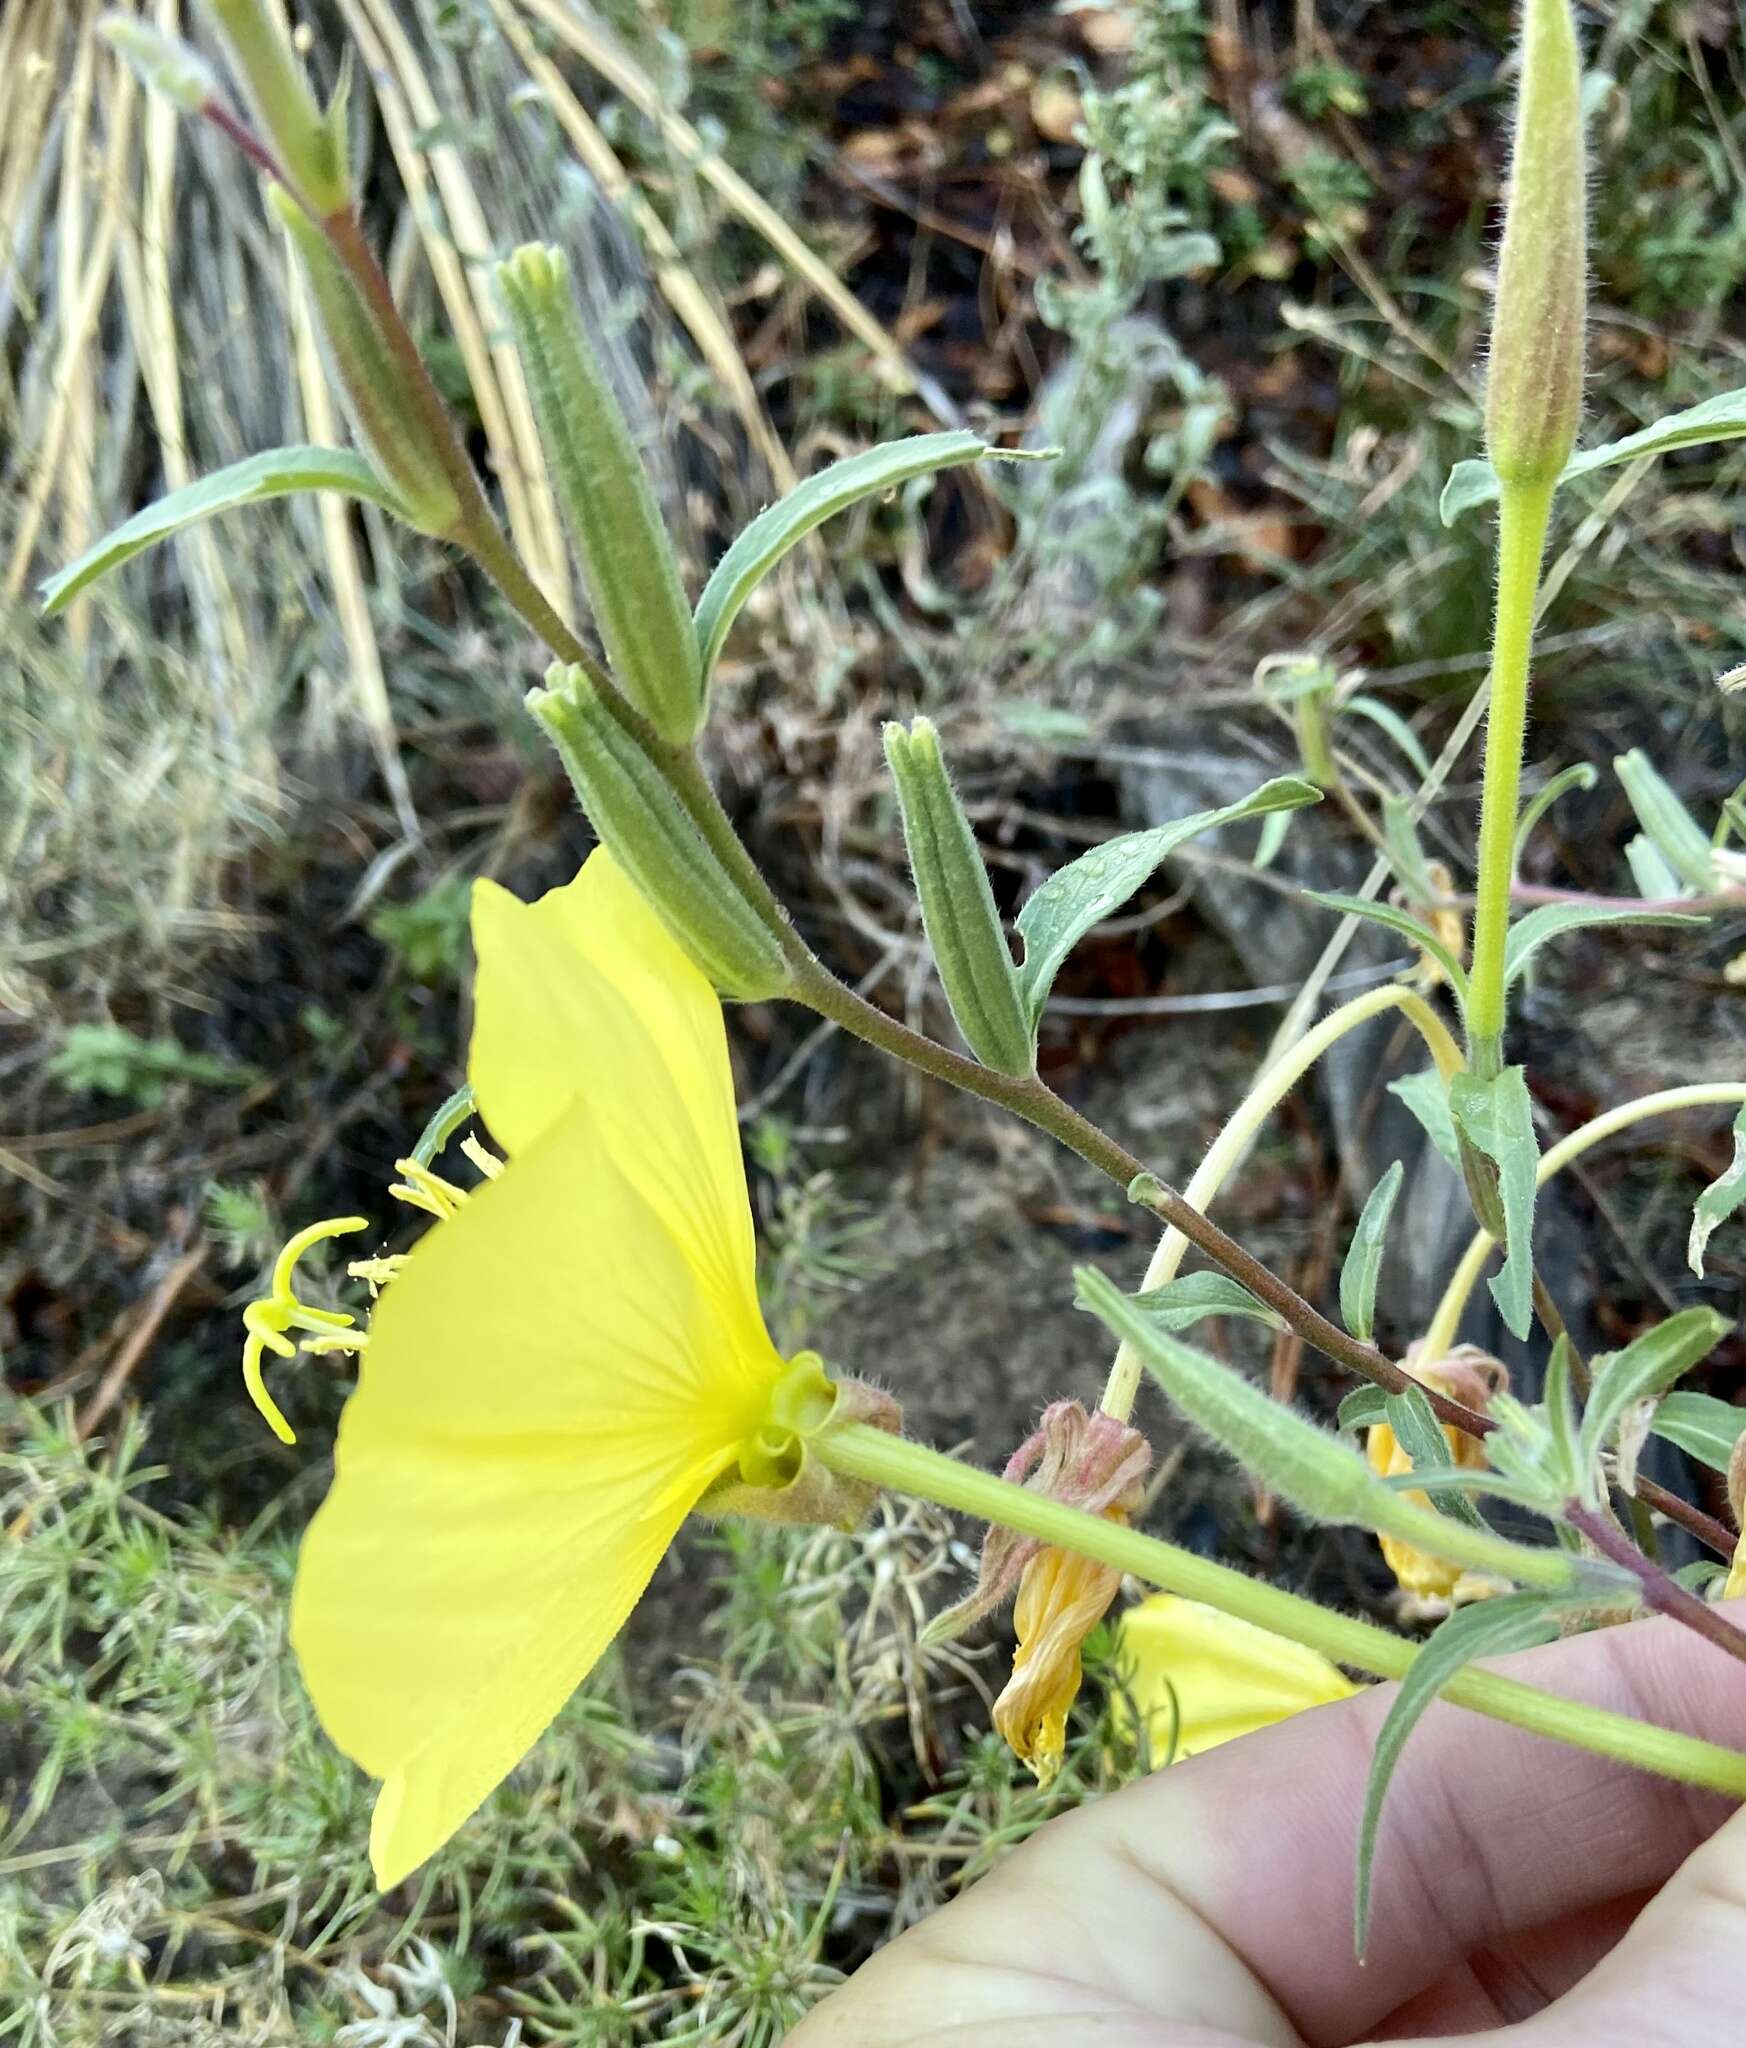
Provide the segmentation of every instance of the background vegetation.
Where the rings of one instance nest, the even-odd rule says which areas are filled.
[[[92,41],[89,0],[12,0],[0,21],[0,1074],[0,2034],[22,2042],[771,2042],[832,1980],[1052,1811],[1129,1773],[1092,1687],[1064,1778],[1044,1801],[986,1733],[997,1646],[922,1654],[919,1621],[962,1589],[965,1553],[933,1515],[885,1511],[858,1538],[717,1530],[670,1562],[638,1626],[484,1818],[403,1894],[376,1899],[361,1855],[369,1790],[318,1736],[283,1645],[284,1593],[347,1368],[313,1361],[284,1385],[303,1445],[281,1452],[241,1395],[237,1314],[288,1228],[319,1213],[385,1214],[387,1170],[458,1078],[468,883],[490,873],[528,894],[573,872],[587,832],[518,709],[538,656],[455,565],[360,514],[296,505],[193,534],[48,628],[31,616],[31,581],[146,496],[260,446],[336,435],[306,323],[243,167],[139,97]],[[1355,778],[1410,790],[1484,667],[1487,526],[1438,521],[1442,477],[1477,439],[1475,351],[1497,195],[1510,11],[1501,5],[1003,5],[767,0],[323,0],[296,17],[325,78],[353,42],[370,222],[529,559],[560,585],[556,529],[517,375],[483,294],[481,261],[537,230],[567,246],[699,577],[745,514],[815,463],[893,432],[964,421],[1064,450],[1018,478],[962,472],[829,532],[740,630],[725,667],[714,765],[748,832],[818,945],[880,1000],[941,1023],[878,761],[879,720],[926,708],[953,745],[1004,895],[1146,806],[1146,777],[1192,760],[1286,763],[1291,733],[1251,684],[1263,657],[1313,652],[1406,727],[1343,717],[1340,746]],[[1103,1364],[1064,1279],[1087,1248],[1138,1265],[1135,1223],[1031,1140],[898,1082],[782,1009],[735,1012],[736,1055],[778,1331],[894,1385],[922,1428],[1000,1460],[1049,1394],[1092,1391]],[[1554,555],[1555,612],[1536,675],[1537,753],[1602,769],[1536,842],[1530,881],[1618,889],[1632,821],[1609,761],[1642,744],[1703,818],[1739,781],[1740,708],[1711,679],[1741,661],[1745,457],[1738,444],[1600,476]],[[1746,75],[1722,0],[1615,0],[1588,20],[1596,147],[1593,435],[1746,382]],[[1045,1047],[1053,1073],[1172,1171],[1187,1168],[1279,1014],[1219,927],[1217,851],[1167,878],[1075,961]],[[1643,1076],[1738,1064],[1740,919],[1693,946],[1635,932],[1576,941],[1528,1002],[1521,1043],[1549,1130],[1568,1128]],[[1613,1342],[1667,1310],[1691,1196],[1724,1160],[1646,1139],[1586,1175],[1579,1293]],[[1306,1535],[1194,1452],[1163,1443],[1155,1523],[1339,1600],[1383,1607],[1386,1579],[1365,1545]],[[1311,1288],[1325,1287],[1342,1218],[1342,1158],[1313,1105],[1279,1128],[1232,1220]],[[1462,875],[1473,795],[1465,757],[1425,824],[1432,849]],[[1710,1297],[1739,1301],[1739,1253],[1712,1246]],[[1306,857],[1336,876],[1351,847],[1319,821]],[[1709,1383],[1728,1394],[1746,1362],[1736,1342]]]

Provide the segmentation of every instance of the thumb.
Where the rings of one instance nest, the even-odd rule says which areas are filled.
[[[1734,2039],[1746,1998],[1746,1813],[1744,1809],[1692,1854],[1647,1905],[1622,1940],[1580,1982],[1526,2025],[1482,2038],[1509,2048],[1593,2048],[1600,2042],[1629,2041],[1633,2048],[1688,2048],[1693,2041]]]

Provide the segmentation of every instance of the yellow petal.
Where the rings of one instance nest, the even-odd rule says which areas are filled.
[[[1739,1597],[1746,1592],[1746,1534],[1738,1542],[1722,1591],[1721,1598],[1730,1600]]]
[[[661,1219],[618,1171],[581,1104],[422,1240],[381,1300],[337,1443],[335,1484],[305,1538],[293,1600],[292,1637],[316,1709],[336,1744],[384,1782],[371,1842],[379,1881],[387,1887],[439,1847],[521,1758],[614,1637],[688,1510],[758,1422],[781,1364],[765,1336],[750,1350],[725,1341],[709,1297]]]
[[[1160,1762],[1170,1755],[1173,1729],[1176,1756],[1193,1755],[1316,1706],[1351,1696],[1358,1688],[1320,1654],[1211,1607],[1173,1595],[1157,1594],[1122,1613],[1117,1628],[1117,1663],[1139,1712],[1144,1716],[1152,1755]],[[1117,1693],[1118,1715],[1126,1717],[1126,1707]]]
[[[526,905],[490,881],[476,883],[471,924],[478,964],[469,1075],[487,1126],[513,1161],[580,1095],[586,1098],[607,1151],[684,1248],[740,1342],[751,1342],[758,1323],[754,1282],[754,1241],[720,1001],[607,853],[597,850],[572,882]]]

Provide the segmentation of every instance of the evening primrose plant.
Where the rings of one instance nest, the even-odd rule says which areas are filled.
[[[1174,1701],[1166,1753],[1184,1753],[1349,1691],[1356,1673],[1402,1681],[1380,1733],[1360,1842],[1359,1938],[1384,1791],[1415,1720],[1435,1697],[1685,1782],[1746,1796],[1746,1755],[1527,1687],[1483,1667],[1486,1656],[1654,1609],[1746,1663],[1746,1633],[1657,1556],[1657,1522],[1676,1522],[1725,1567],[1738,1533],[1639,1470],[1651,1432],[1738,1479],[1736,1411],[1679,1385],[1729,1328],[1712,1308],[1687,1306],[1606,1357],[1580,1358],[1534,1254],[1537,1188],[1614,1131],[1675,1112],[1736,1115],[1737,1161],[1697,1202],[1690,1260],[1746,1198],[1746,1081],[1674,1085],[1614,1107],[1541,1154],[1525,1071],[1508,1060],[1511,993],[1541,947],[1584,925],[1647,918],[1693,925],[1737,886],[1738,802],[1706,834],[1641,758],[1618,767],[1644,829],[1635,876],[1678,885],[1631,899],[1564,898],[1516,913],[1520,845],[1578,769],[1521,807],[1522,762],[1542,555],[1568,485],[1592,469],[1746,431],[1746,393],[1577,453],[1585,364],[1585,146],[1579,49],[1568,0],[1526,0],[1512,170],[1487,374],[1484,453],[1450,478],[1448,517],[1497,505],[1496,616],[1471,912],[1418,844],[1410,801],[1370,806],[1343,782],[1335,720],[1359,708],[1330,669],[1292,659],[1263,680],[1296,729],[1303,766],[1233,804],[1108,841],[1048,876],[1018,910],[1016,959],[939,738],[927,719],[886,728],[886,753],[924,926],[962,1047],[920,1035],[840,983],[797,931],[719,803],[698,758],[715,666],[742,606],[788,552],[835,513],[951,466],[1017,456],[966,432],[921,435],[839,461],[751,521],[691,604],[647,475],[553,249],[523,247],[495,268],[497,301],[521,359],[599,646],[575,633],[512,550],[356,217],[342,91],[320,108],[272,17],[252,0],[214,8],[247,90],[244,114],[199,57],[128,17],[108,31],[151,84],[244,150],[307,282],[358,447],[272,449],[147,507],[48,583],[51,610],[190,521],[299,490],[346,492],[451,546],[489,579],[552,658],[527,708],[560,757],[601,844],[573,881],[528,905],[483,882],[474,891],[475,1015],[466,1086],[399,1162],[391,1193],[427,1219],[411,1251],[353,1261],[357,1310],[312,1307],[297,1294],[298,1258],[368,1219],[315,1220],[292,1240],[245,1323],[245,1377],[267,1420],[288,1435],[265,1381],[299,1350],[357,1356],[329,1493],[302,1546],[290,1627],[312,1702],[335,1743],[380,1782],[370,1842],[379,1882],[394,1886],[433,1854],[516,1766],[609,1644],[689,1515],[848,1524],[880,1490],[941,1504],[988,1525],[977,1592],[935,1625],[938,1637],[1012,1596],[1020,1650],[996,1720],[1042,1778],[1058,1767],[1084,1641],[1131,1577],[1168,1595],[1117,1630],[1130,1677]],[[763,1320],[721,1002],[790,1000],[897,1061],[1025,1119],[1098,1169],[1166,1227],[1144,1278],[1082,1269],[1077,1299],[1117,1345],[1098,1409],[1057,1401],[1000,1476],[905,1438],[896,1397],[775,1349]],[[1189,838],[1258,820],[1269,848],[1292,811],[1333,795],[1382,853],[1396,896],[1319,899],[1409,937],[1420,964],[1330,1012],[1274,1052],[1183,1189],[1057,1096],[1037,1072],[1037,1035],[1062,963]],[[1206,1213],[1286,1093],[1350,1030],[1390,1013],[1424,1046],[1425,1067],[1396,1086],[1471,1196],[1476,1236],[1404,1363],[1373,1342],[1398,1164],[1362,1204],[1330,1316],[1231,1239]],[[1304,1518],[1374,1533],[1409,1597],[1443,1617],[1422,1646],[1159,1540],[1138,1529],[1152,1449],[1135,1404],[1147,1384],[1201,1432]],[[1290,1331],[1356,1381],[1330,1432],[1190,1340],[1214,1316]],[[1501,1316],[1519,1340],[1543,1336],[1543,1393],[1531,1401],[1457,1337],[1464,1307],[1486,1268]],[[462,1128],[471,1185],[437,1169]]]

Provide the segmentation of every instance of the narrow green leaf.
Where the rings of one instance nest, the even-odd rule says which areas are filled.
[[[1448,1617],[1417,1652],[1378,1733],[1369,1772],[1359,1836],[1355,1905],[1355,1950],[1361,1958],[1365,1951],[1371,1910],[1373,1869],[1380,1820],[1388,1787],[1407,1740],[1426,1709],[1455,1676],[1477,1657],[1505,1654],[1554,1640],[1558,1632],[1558,1605],[1539,1593],[1504,1595],[1460,1608]]]
[[[1423,922],[1396,906],[1338,893],[1309,891],[1310,900],[1330,910],[1355,916],[1388,928],[1427,953],[1438,963],[1458,997],[1465,1001],[1466,974],[1454,953]]]
[[[1737,1440],[1746,1429],[1746,1410],[1711,1395],[1679,1389],[1665,1396],[1656,1407],[1650,1429],[1713,1470],[1726,1475]]]
[[[1439,1470],[1398,1474],[1387,1477],[1383,1483],[1392,1490],[1404,1493],[1423,1493],[1437,1509],[1446,1510],[1446,1503],[1459,1496],[1480,1495],[1508,1501],[1550,1518],[1569,1497],[1568,1491],[1553,1495],[1545,1484],[1536,1484],[1529,1478],[1503,1474],[1493,1469],[1449,1466]]]
[[[734,621],[749,596],[787,553],[822,523],[868,498],[882,496],[914,478],[987,458],[1041,460],[1038,451],[996,450],[973,432],[953,431],[905,438],[862,451],[813,475],[746,525],[717,564],[696,605],[693,621],[706,681]]]
[[[1534,908],[1511,926],[1506,940],[1505,953],[1506,984],[1513,984],[1536,952],[1550,940],[1571,931],[1592,926],[1626,924],[1703,925],[1706,917],[1679,913],[1642,911],[1626,907],[1556,902]]]
[[[1551,806],[1572,788],[1592,790],[1599,781],[1598,771],[1590,763],[1581,762],[1561,770],[1527,800],[1518,822],[1513,849],[1512,867],[1519,865],[1523,851],[1532,833]]]
[[[1050,876],[1029,898],[1015,922],[1027,949],[1020,973],[1033,1018],[1040,1016],[1056,974],[1077,941],[1130,897],[1177,845],[1206,831],[1249,818],[1320,802],[1321,794],[1313,785],[1295,777],[1274,778],[1237,803],[1199,813],[1160,827],[1123,836],[1091,850]]]
[[[1429,1482],[1440,1472],[1456,1469],[1448,1439],[1424,1392],[1416,1386],[1388,1396],[1386,1419],[1398,1442],[1412,1461],[1413,1471],[1408,1477]],[[1421,1488],[1437,1510],[1472,1527],[1485,1529],[1486,1523],[1464,1491],[1439,1492],[1427,1484]]]
[[[1176,1333],[1212,1316],[1233,1315],[1257,1321],[1278,1332],[1288,1328],[1282,1318],[1239,1283],[1221,1272],[1203,1271],[1181,1276],[1132,1297],[1136,1306],[1161,1329]]]
[[[1365,1429],[1386,1422],[1388,1394],[1379,1385],[1364,1385],[1342,1398],[1337,1411],[1336,1422],[1338,1429],[1344,1432]]]
[[[1733,1155],[1730,1166],[1697,1197],[1688,1242],[1688,1262],[1692,1271],[1700,1278],[1704,1275],[1707,1244],[1714,1231],[1746,1202],[1746,1104],[1743,1104],[1733,1126]]]
[[[1505,1259],[1500,1271],[1489,1284],[1507,1326],[1516,1337],[1525,1339],[1532,1322],[1532,1231],[1539,1151],[1523,1069],[1510,1066],[1487,1083],[1466,1072],[1454,1076],[1450,1089],[1450,1110],[1456,1129],[1474,1148],[1497,1166],[1505,1227]]]
[[[1559,479],[1561,485],[1586,474],[1647,456],[1658,456],[1682,447],[1727,441],[1746,434],[1746,388],[1720,394],[1616,440],[1572,455]],[[1453,466],[1439,505],[1444,525],[1451,525],[1466,512],[1497,498],[1498,480],[1489,462],[1468,459]]]
[[[1728,1318],[1707,1307],[1692,1307],[1669,1317],[1617,1352],[1592,1361],[1592,1383],[1579,1438],[1579,1458],[1583,1471],[1592,1473],[1625,1412],[1639,1402],[1663,1395],[1711,1350],[1731,1326]]]
[[[404,517],[399,501],[362,457],[348,450],[297,445],[265,451],[191,483],[141,509],[42,585],[44,615],[54,615],[95,581],[148,548],[209,516],[303,491],[335,490],[371,502]]]
[[[1439,1071],[1433,1066],[1389,1084],[1389,1090],[1412,1112],[1441,1156],[1459,1173],[1462,1169],[1458,1142],[1449,1106],[1448,1087]]]
[[[1688,887],[1705,893],[1714,887],[1713,847],[1708,836],[1641,749],[1632,749],[1614,760],[1615,771],[1646,835]]]
[[[1429,904],[1439,893],[1432,879],[1409,800],[1389,791],[1382,797],[1382,836],[1396,876],[1411,900],[1420,904]]]
[[[1397,1159],[1373,1188],[1363,1207],[1341,1271],[1339,1287],[1341,1314],[1348,1330],[1361,1341],[1369,1342],[1373,1332],[1375,1300],[1389,1220],[1404,1177],[1403,1163]]]
[[[1547,1369],[1543,1404],[1564,1499],[1587,1492],[1580,1460],[1580,1426],[1574,1394],[1574,1353],[1568,1334],[1561,1332],[1555,1342]]]
[[[1366,692],[1344,699],[1339,709],[1342,716],[1351,713],[1367,718],[1389,737],[1421,779],[1428,780],[1432,774],[1431,764],[1419,739],[1405,719],[1388,704]]]
[[[1264,818],[1251,865],[1258,870],[1264,870],[1272,865],[1285,844],[1294,813],[1281,811],[1270,814]]]

